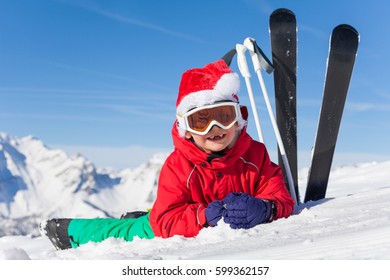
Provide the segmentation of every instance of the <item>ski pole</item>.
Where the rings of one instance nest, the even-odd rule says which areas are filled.
[[[264,140],[262,132],[255,102],[253,95],[253,92],[250,80],[250,76],[251,77],[246,58],[245,53],[247,49],[244,45],[240,44],[236,44],[237,57],[238,67],[240,71],[242,76],[244,77],[249,97],[251,105],[258,134],[260,142],[264,143]]]
[[[274,70],[270,62],[258,46],[253,38],[247,38],[244,42],[245,47],[249,50],[253,63],[254,69],[257,74],[260,85],[269,114],[270,118],[278,144],[280,152],[285,168],[287,178],[291,195],[296,205],[300,204],[299,203],[295,191],[294,184],[291,171],[286,152],[284,146],[280,133],[272,108],[267,90],[261,72],[261,67],[269,73],[270,73]]]

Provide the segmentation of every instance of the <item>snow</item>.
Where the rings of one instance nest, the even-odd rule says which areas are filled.
[[[22,169],[14,157],[10,165],[11,157],[7,152],[8,161],[0,161],[0,214],[1,218],[0,260],[224,260],[256,260],[390,260],[390,161],[366,163],[335,167],[331,173],[326,198],[315,202],[309,202],[296,207],[292,216],[287,219],[282,219],[247,230],[233,230],[221,221],[217,227],[204,229],[194,238],[187,238],[176,236],[167,239],[157,238],[150,240],[135,239],[132,243],[117,239],[109,239],[100,243],[89,243],[74,249],[56,251],[48,239],[37,235],[34,229],[37,219],[66,212],[66,206],[71,200],[87,200],[87,204],[78,203],[70,206],[71,210],[67,214],[76,214],[80,216],[84,210],[90,216],[125,211],[124,203],[136,203],[137,207],[151,205],[155,192],[155,182],[158,175],[158,168],[163,162],[162,157],[156,157],[147,164],[133,170],[123,170],[114,174],[106,171],[106,176],[120,178],[114,187],[101,186],[96,192],[89,192],[82,183],[81,199],[76,196],[74,186],[68,182],[70,178],[80,178],[74,174],[68,176],[66,181],[47,179],[49,183],[56,183],[66,187],[48,191],[46,186],[30,182],[45,181],[42,170],[51,171],[49,163],[53,162],[44,149],[33,140],[8,139],[2,134],[0,153],[13,141],[14,153],[25,168]],[[27,167],[26,161],[31,161],[39,156],[29,157],[27,153],[16,153],[16,147],[24,141],[34,142],[35,149],[40,150],[40,163]],[[72,174],[70,166],[83,168],[83,159],[71,160],[61,152],[49,150],[50,155],[64,158],[54,164],[58,167],[66,161],[68,173]],[[26,180],[11,180],[18,189],[16,193],[4,190],[3,178],[10,178],[11,174],[17,174]],[[300,194],[304,195],[307,173],[307,169],[301,169],[299,178]],[[42,209],[44,204],[36,200],[41,195],[32,195],[30,186],[35,186],[34,191],[40,193],[50,209],[46,214]],[[89,179],[89,189],[96,189],[96,179],[100,173],[90,163],[89,172],[95,172],[95,179]],[[57,199],[59,195],[66,197],[65,206],[60,204]],[[19,219],[23,219],[24,230],[18,230]],[[32,216],[22,215],[22,211],[33,211]],[[34,217],[34,222],[27,223],[28,217]],[[84,173],[85,178],[91,178],[88,173]],[[45,169],[40,169],[39,165],[45,165]],[[28,196],[33,196],[33,200],[28,200]],[[80,182],[76,180],[76,184],[80,187]],[[13,195],[12,200],[5,200]],[[48,157],[46,161],[41,156]],[[30,233],[25,231],[31,229]]]

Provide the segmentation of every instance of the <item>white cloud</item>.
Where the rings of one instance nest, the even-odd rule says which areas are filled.
[[[348,106],[347,104],[349,110],[360,112],[370,111],[374,110],[375,111],[390,111],[390,104],[377,103],[361,102],[349,102]]]
[[[89,6],[74,3],[74,5],[111,19],[127,24],[138,26],[147,29],[152,30],[172,36],[188,40],[195,42],[205,42],[202,39],[186,34],[174,31],[164,27],[151,23],[132,18],[118,14],[107,11],[100,8]]]

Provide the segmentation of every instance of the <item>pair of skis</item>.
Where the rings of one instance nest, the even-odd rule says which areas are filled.
[[[344,107],[359,42],[359,33],[350,25],[343,24],[336,27],[331,35],[322,103],[310,168],[304,202],[321,199],[325,197],[331,167]],[[272,61],[274,69],[275,102],[277,122],[289,162],[290,169],[293,177],[295,193],[299,199],[298,180],[297,144],[296,84],[297,56],[297,25],[294,13],[287,9],[278,9],[270,15],[270,31],[272,54]],[[285,175],[285,168],[279,152],[279,163],[282,167]]]

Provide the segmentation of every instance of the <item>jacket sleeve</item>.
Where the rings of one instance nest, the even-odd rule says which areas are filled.
[[[162,167],[159,179],[157,194],[157,198],[151,211],[150,218],[151,226],[155,235],[165,238],[177,235],[181,235],[187,237],[195,237],[203,227],[206,222],[204,213],[205,207],[202,203],[191,203],[191,194],[186,184],[186,176],[180,176],[179,173],[183,171],[178,168],[179,164],[174,162],[174,157],[169,157]]]
[[[262,143],[260,147],[264,149],[262,153],[256,153],[259,155],[263,155],[260,160],[259,167],[260,172],[260,176],[255,197],[268,200],[273,201],[276,209],[276,213],[274,213],[273,220],[280,218],[286,218],[290,216],[294,209],[294,201],[291,196],[284,181],[282,171],[280,166],[272,162],[269,157],[268,153],[264,145]]]

